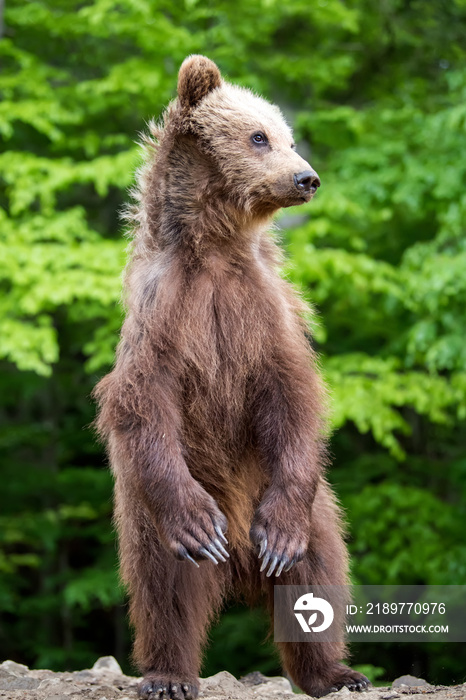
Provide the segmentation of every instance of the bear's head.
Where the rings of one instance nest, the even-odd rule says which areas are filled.
[[[179,124],[184,137],[195,141],[197,148],[215,164],[215,176],[224,195],[239,208],[258,213],[271,213],[282,207],[297,205],[310,200],[320,185],[319,177],[309,164],[296,152],[292,133],[279,109],[246,89],[224,82],[217,66],[205,56],[193,55],[185,59],[180,69],[178,81],[178,97],[176,108]]]

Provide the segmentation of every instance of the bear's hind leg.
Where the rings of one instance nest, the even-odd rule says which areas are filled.
[[[130,620],[134,630],[134,642],[133,659],[144,677],[138,688],[139,698],[154,700],[191,700],[197,697],[199,689],[199,674],[202,649],[209,623],[222,603],[224,587],[229,571],[228,564],[215,565],[209,561],[201,562],[198,569],[193,563],[179,561],[161,545],[156,531],[143,507],[128,511],[128,506],[138,502],[125,499],[127,506],[122,508],[117,490],[117,509],[116,518],[119,534],[121,573],[124,581],[127,585],[130,601]]]
[[[343,539],[339,513],[333,496],[324,482],[318,489],[313,508],[312,525],[309,548],[304,559],[286,572],[282,572],[278,578],[274,576],[266,577],[267,568],[262,575],[262,585],[267,594],[269,610],[273,615],[274,601],[274,585],[303,586],[311,585],[323,587],[323,595],[326,585],[328,594],[347,596],[344,588],[332,589],[332,587],[343,587],[348,584],[347,573],[347,554]],[[338,633],[334,642],[282,642],[277,644],[284,668],[296,684],[310,696],[319,697],[344,687],[352,691],[360,691],[369,687],[370,681],[363,675],[339,662],[347,656],[344,638],[344,621],[342,613],[341,619],[335,618],[334,624]],[[334,608],[344,611],[344,604]]]
[[[340,628],[340,638],[330,642],[281,642],[277,643],[284,668],[296,684],[309,695],[313,697],[319,697],[346,687],[351,691],[358,691],[366,689],[370,684],[369,680],[362,674],[339,662],[346,656],[342,622],[335,618],[333,624]],[[308,554],[305,559],[284,575],[279,576],[281,580],[270,577],[265,585],[269,589],[268,596],[271,613],[273,609],[273,584],[296,586],[310,585],[323,587],[322,595],[326,598],[331,590],[330,596],[338,594],[335,589],[326,589],[326,586],[336,586],[333,577],[328,577],[325,570],[321,568],[318,558]],[[344,610],[344,606],[333,605],[334,610],[339,608]]]

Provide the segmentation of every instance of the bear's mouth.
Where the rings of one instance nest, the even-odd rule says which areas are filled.
[[[272,200],[276,206],[285,208],[293,206],[298,206],[307,203],[313,199],[317,191],[319,185],[314,185],[313,183],[305,189],[290,183],[289,178],[284,182],[276,183],[271,192],[270,192]]]
[[[294,206],[299,206],[304,204],[310,201],[314,197],[311,194],[307,195],[295,192],[287,194],[289,195],[280,199],[282,200],[276,203],[282,208],[286,208]]]
[[[315,190],[314,192],[299,194],[295,198],[300,204],[302,203],[306,203],[310,201],[314,198],[315,194]]]

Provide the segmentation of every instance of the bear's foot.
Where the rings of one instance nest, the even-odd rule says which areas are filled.
[[[166,674],[162,674],[155,672],[146,674],[144,678],[138,686],[138,697],[142,700],[194,700],[198,697],[199,689],[199,684],[174,678]]]
[[[317,698],[339,690],[345,686],[351,691],[362,691],[368,689],[371,684],[368,678],[361,673],[353,670],[342,664],[336,664],[330,668],[320,677],[318,681],[313,680],[309,683],[304,683],[301,687],[308,694]]]

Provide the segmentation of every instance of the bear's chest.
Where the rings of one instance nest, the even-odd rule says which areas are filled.
[[[226,430],[230,435],[242,425],[248,410],[250,379],[258,375],[273,339],[273,332],[270,321],[274,314],[269,300],[257,283],[249,276],[227,271],[220,275],[204,275],[197,280],[190,293],[186,294],[182,312],[178,319],[178,345],[182,356],[183,378],[183,410],[187,421],[205,426],[215,426],[216,432]]]
[[[263,355],[265,347],[273,334],[272,317],[276,323],[280,311],[270,295],[253,275],[227,268],[213,273],[209,270],[201,272],[185,290],[175,329],[187,371],[191,368],[210,381],[220,382],[232,374],[238,378],[257,366]]]

